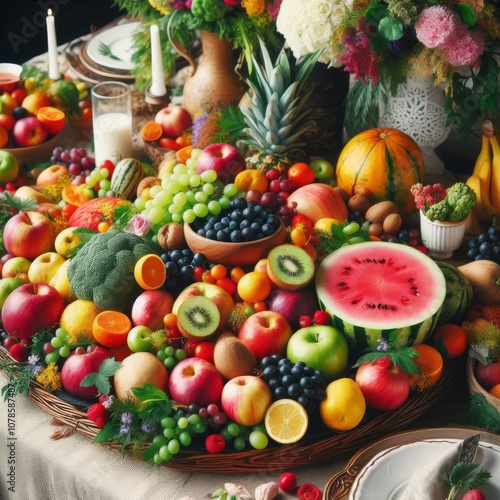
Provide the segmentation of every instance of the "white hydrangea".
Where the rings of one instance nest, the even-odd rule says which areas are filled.
[[[346,11],[352,8],[353,0],[283,0],[280,9],[276,22],[278,31],[283,35],[295,58],[323,49],[320,61],[335,67],[341,67],[340,57],[342,53],[342,46],[337,43],[336,33],[340,26]]]

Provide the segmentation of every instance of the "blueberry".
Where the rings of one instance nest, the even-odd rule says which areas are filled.
[[[492,226],[488,229],[488,233],[490,237],[491,241],[495,242],[499,242],[500,240],[500,228],[496,226]]]
[[[231,212],[230,217],[230,218],[232,221],[241,222],[243,219],[242,211],[238,209]]]
[[[207,260],[206,256],[202,253],[197,253],[193,255],[192,262],[194,265],[195,266],[203,266],[206,264]]]
[[[287,389],[288,396],[294,399],[295,398],[297,398],[301,393],[301,389],[298,383],[294,383],[290,385],[289,385]]]
[[[290,374],[286,374],[282,377],[281,382],[284,387],[287,387],[295,383],[296,383],[295,378],[294,376]]]
[[[271,390],[274,390],[281,386],[281,382],[279,378],[272,378],[268,381],[268,385]]]
[[[168,278],[175,276],[178,272],[178,267],[176,263],[172,261],[167,261],[169,262],[166,262],[165,266],[167,273]]]
[[[479,243],[488,242],[490,241],[490,238],[488,233],[481,233],[478,237],[477,239]]]
[[[225,226],[222,222],[218,222],[214,224],[214,230],[219,231],[223,230],[225,227]]]
[[[268,236],[274,233],[275,232],[275,228],[270,224],[267,223],[263,225],[261,229],[264,236]]]
[[[296,364],[292,369],[292,375],[298,380],[303,376],[304,368],[305,367]]]
[[[206,232],[207,232],[204,228],[200,228],[197,232],[198,235],[204,237],[206,237]]]
[[[267,356],[262,359],[261,363],[264,368],[268,366],[277,366],[279,359],[275,359],[277,358],[274,356]]]
[[[217,240],[221,242],[229,242],[229,236],[224,230],[220,230],[218,231],[217,232]]]
[[[281,357],[279,358],[278,364],[279,366],[291,364],[291,360],[287,358]]]
[[[312,388],[314,384],[313,380],[309,377],[305,376],[301,378],[299,383],[302,388]]]
[[[261,225],[259,223],[253,222],[252,223],[250,226],[250,228],[254,230],[257,234],[258,233],[261,231]]]
[[[277,387],[273,392],[274,398],[277,399],[283,399],[287,397],[287,389],[281,386],[279,387]]]
[[[243,198],[237,198],[233,200],[231,200],[230,204],[231,208],[235,208],[244,209],[247,207],[247,203],[245,199]]]
[[[242,220],[239,227],[241,231],[242,230],[249,228],[251,224],[251,222],[247,220]]]
[[[211,230],[207,230],[206,235],[207,238],[212,240],[216,240],[217,238],[217,231],[214,229],[209,229]]]
[[[233,242],[243,242],[244,240],[242,234],[242,232],[237,229],[236,229],[232,231],[230,235],[230,240]]]
[[[269,365],[264,368],[263,372],[263,376],[265,380],[269,380],[270,381],[271,379],[279,376],[279,369],[277,366],[273,365]]]
[[[242,230],[242,234],[245,241],[252,241],[256,239],[255,236],[255,231],[250,227],[246,227],[246,228]]]
[[[193,253],[190,248],[185,248],[181,250],[184,256],[188,257],[188,258],[192,259],[193,255]]]
[[[264,238],[264,234],[260,231],[261,232],[257,232],[255,236],[255,238],[256,240]]]
[[[162,253],[160,256],[160,257],[164,263],[167,263],[169,261],[169,257],[167,253]]]
[[[228,227],[231,220],[228,216],[226,216],[222,218],[220,222],[225,226]]]
[[[192,265],[188,264],[181,268],[180,273],[183,276],[187,277],[192,276],[193,272],[194,269]]]
[[[170,254],[170,259],[175,262],[177,263],[182,257],[183,259],[183,254],[181,250],[173,250]]]
[[[231,220],[228,227],[232,230],[236,230],[239,229],[240,223],[238,221],[232,220]]]
[[[305,395],[301,394],[297,397],[297,402],[298,402],[304,407],[306,407],[307,406],[309,402],[308,398]]]
[[[255,211],[251,208],[247,207],[249,208],[244,209],[242,213],[243,217],[246,219],[251,220],[255,219],[256,215]]]
[[[286,375],[291,374],[291,365],[287,364],[283,365],[282,364],[279,368],[280,373],[282,376]]]
[[[187,257],[183,257],[176,262],[178,267],[181,268],[187,265],[190,265],[191,263],[191,259]]]

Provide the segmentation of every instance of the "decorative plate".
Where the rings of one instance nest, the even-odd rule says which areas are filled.
[[[442,428],[420,429],[397,433],[377,441],[367,446],[354,455],[345,469],[332,477],[325,487],[324,500],[359,500],[383,498],[393,500],[402,500],[405,488],[413,472],[427,464],[449,448],[450,444],[457,443],[475,434],[480,434],[479,450],[482,452],[480,466],[490,472],[492,476],[487,484],[481,488],[487,498],[500,498],[500,436],[480,429],[460,427],[446,427]]]
[[[141,22],[130,22],[114,26],[98,33],[90,39],[87,45],[87,53],[90,59],[97,65],[113,70],[129,71],[133,69],[132,57],[133,53],[133,36],[138,30]]]

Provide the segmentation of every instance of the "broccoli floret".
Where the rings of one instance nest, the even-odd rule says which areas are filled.
[[[213,22],[223,17],[229,9],[222,0],[192,0],[191,11],[193,15],[207,22]]]
[[[78,299],[92,300],[100,309],[121,311],[126,307],[135,286],[135,280],[133,275],[135,263],[141,256],[151,253],[159,254],[160,248],[151,242],[144,240],[135,234],[123,232],[113,228],[105,233],[98,233],[90,239],[70,261],[67,273],[71,289]]]
[[[476,195],[473,189],[462,182],[457,182],[448,191],[445,198],[439,202],[429,207],[426,212],[426,217],[432,221],[445,221],[456,222],[464,219],[470,213],[476,202]]]

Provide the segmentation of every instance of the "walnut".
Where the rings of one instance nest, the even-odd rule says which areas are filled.
[[[170,222],[161,227],[157,235],[159,244],[163,249],[168,250],[172,250],[185,248],[186,244],[183,227],[181,224],[174,222]]]

